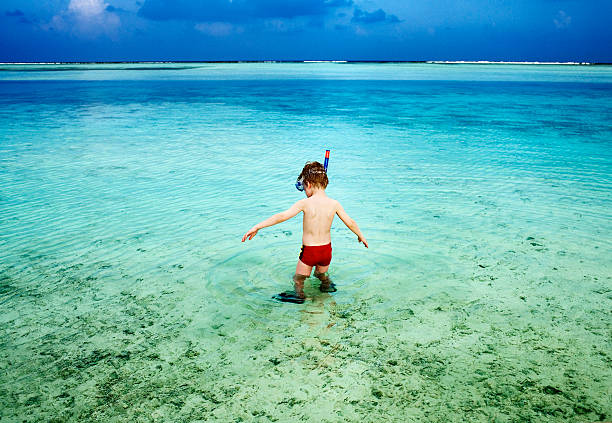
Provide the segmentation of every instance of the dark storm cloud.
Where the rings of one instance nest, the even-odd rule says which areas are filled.
[[[126,10],[119,7],[116,7],[111,5],[107,5],[105,9],[107,12],[118,13],[124,13],[128,12]]]
[[[356,7],[353,15],[352,22],[359,23],[368,24],[372,23],[385,22],[396,23],[401,22],[397,16],[391,14],[387,14],[384,10],[380,9],[372,12],[368,12]]]
[[[21,10],[17,9],[13,10],[15,11],[7,11],[5,12],[5,16],[16,17],[20,17],[24,16],[24,14]]]
[[[25,13],[19,9],[15,9],[11,11],[5,11],[4,15],[10,18],[18,18],[17,22],[24,24],[28,24],[32,23],[30,19],[26,18]]]
[[[225,0],[211,0],[204,2],[195,2],[187,0],[146,0],[138,12],[140,16],[153,20],[223,21],[230,22],[239,22],[256,18],[292,18],[302,16],[317,16],[324,15],[336,8],[352,6],[353,0],[235,0],[231,1]]]

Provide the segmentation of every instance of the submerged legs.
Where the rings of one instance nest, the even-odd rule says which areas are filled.
[[[319,290],[322,292],[336,292],[337,290],[334,283],[333,283],[329,277],[329,276],[328,272],[321,272],[321,273],[315,270],[314,275],[316,277],[321,281],[321,286],[320,284]]]
[[[304,282],[305,280],[308,276],[296,273],[293,277],[294,285],[294,289],[297,295],[301,297],[301,298],[305,298],[305,295],[303,291],[304,286]]]
[[[296,273],[293,277],[294,287],[294,291],[286,291],[276,295],[272,298],[285,302],[289,302],[301,304],[305,302],[305,295],[303,291],[304,284],[304,280],[309,276]]]
[[[310,276],[296,272],[293,277],[294,286],[294,290],[282,292],[273,296],[274,299],[285,302],[290,302],[300,304],[304,303],[305,299],[304,288],[304,280]],[[322,292],[336,292],[337,290],[335,285],[331,280],[327,271],[327,266],[321,273],[318,269],[314,271],[314,276],[319,279],[321,283],[319,289]]]

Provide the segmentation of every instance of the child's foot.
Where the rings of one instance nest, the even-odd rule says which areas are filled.
[[[337,290],[335,284],[332,282],[330,282],[326,284],[322,283],[321,284],[319,288],[320,291],[329,293],[330,292],[336,292]]]
[[[304,303],[305,299],[305,295],[303,293],[299,294],[294,291],[287,291],[274,295],[272,298],[280,301],[300,304]]]
[[[321,282],[319,289],[322,292],[336,292],[337,290],[334,283],[330,280],[328,273],[326,272],[319,273],[316,270],[314,274]]]

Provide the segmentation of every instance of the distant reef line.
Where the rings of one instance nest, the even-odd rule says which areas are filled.
[[[449,60],[424,60],[420,61],[400,60],[202,60],[198,61],[194,60],[192,61],[65,61],[29,62],[25,61],[17,62],[0,62],[0,65],[66,65],[119,64],[185,64],[208,63],[212,64],[235,63],[337,63],[341,64],[346,63],[350,64],[369,63],[388,63],[429,64],[446,64],[450,65],[463,64],[488,64],[497,65],[501,64],[520,65],[587,65],[591,66],[595,65],[612,65],[612,62],[571,62],[527,61],[489,61],[483,60],[477,61],[457,60],[453,61]]]

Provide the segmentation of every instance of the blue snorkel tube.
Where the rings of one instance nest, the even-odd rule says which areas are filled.
[[[325,154],[324,165],[324,169],[326,173],[327,171],[329,161],[330,151],[330,150],[326,150]],[[305,191],[304,190],[304,187],[302,179],[298,179],[295,184],[296,189],[301,192]]]

